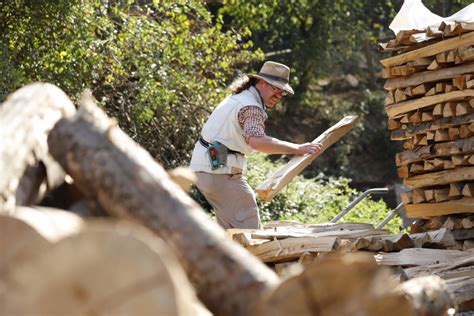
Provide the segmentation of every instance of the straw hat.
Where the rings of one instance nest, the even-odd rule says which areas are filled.
[[[293,95],[294,91],[289,84],[290,68],[283,64],[271,61],[267,61],[263,65],[258,74],[249,74],[248,77],[261,79],[265,81],[273,86],[281,89]]]

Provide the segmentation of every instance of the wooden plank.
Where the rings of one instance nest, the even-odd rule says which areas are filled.
[[[463,167],[461,168],[457,168],[453,170],[442,171],[434,173],[424,174],[411,177],[404,179],[404,185],[419,187],[438,185],[448,184],[452,182],[458,182],[463,181],[474,180],[474,167]]]
[[[421,217],[426,216],[426,217],[446,215],[450,214],[469,213],[474,213],[474,198],[463,198],[461,199],[438,203],[431,203],[411,204],[405,205],[405,209],[408,217]]]
[[[375,234],[383,234],[388,232],[386,231],[375,231],[373,225],[366,223],[342,223],[338,224],[330,223],[323,223],[325,224],[291,226],[279,227],[273,229],[257,230],[251,233],[252,238],[259,239],[266,239],[271,240],[275,238],[280,239],[292,237],[312,237],[331,236],[339,234],[342,236],[355,232],[359,235],[361,231],[365,232],[369,231]]]
[[[453,49],[456,49],[462,46],[468,45],[472,45],[474,42],[474,32],[472,32],[461,35],[458,37],[446,40],[427,46],[402,54],[392,57],[381,60],[382,65],[387,68],[393,66],[399,65],[415,60],[419,58],[433,56],[439,53]]]
[[[461,258],[465,258],[473,255],[462,251],[454,250],[426,249],[427,248],[412,248],[410,249],[404,249],[397,253],[383,253],[373,256],[379,265],[400,266],[415,266],[431,264],[455,260],[459,260]]]
[[[454,261],[447,261],[425,265],[421,265],[408,268],[405,268],[404,271],[408,278],[412,278],[426,275],[430,275],[434,274],[440,276],[447,272],[461,268],[465,267],[469,267],[474,268],[474,256],[466,256],[468,257],[458,258]],[[470,268],[468,272],[474,272]]]
[[[264,262],[275,262],[288,260],[297,258],[306,252],[331,252],[337,247],[337,237],[322,237],[318,238],[310,237],[290,237],[285,239],[269,241],[261,244],[253,245],[246,247],[247,250]]]
[[[292,158],[289,163],[278,170],[274,175],[257,186],[256,191],[263,200],[269,201],[277,194],[301,172],[305,168],[328,148],[336,142],[346,134],[354,127],[357,116],[346,116],[336,124],[327,130],[312,142],[315,143],[321,143],[323,146],[321,150],[315,155],[305,155]]]
[[[421,98],[393,104],[385,106],[386,112],[389,118],[393,118],[398,115],[403,114],[408,112],[426,107],[442,102],[461,100],[471,97],[474,97],[474,90],[470,89],[466,89],[468,90],[457,91],[431,96]]]
[[[414,86],[419,85],[423,83],[432,83],[453,78],[460,75],[472,73],[474,72],[474,63],[471,63],[459,65],[460,66],[446,68],[435,70],[430,70],[422,72],[415,73],[408,77],[403,77],[391,78],[386,81],[384,85],[384,89],[389,90],[393,90],[399,88],[404,88],[410,86]]]

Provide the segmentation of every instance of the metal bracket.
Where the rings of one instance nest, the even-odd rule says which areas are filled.
[[[344,216],[355,206],[363,199],[368,195],[371,194],[384,194],[388,193],[389,189],[387,188],[373,188],[367,190],[361,194],[355,199],[342,211],[333,218],[330,222],[331,223],[335,223]]]

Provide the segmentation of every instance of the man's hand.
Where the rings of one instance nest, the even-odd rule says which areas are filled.
[[[309,154],[313,155],[317,154],[322,150],[323,146],[321,143],[305,143],[303,144],[299,144],[294,154],[296,155],[300,155]]]

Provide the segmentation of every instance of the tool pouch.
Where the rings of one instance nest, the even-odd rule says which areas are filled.
[[[208,156],[210,160],[211,168],[213,170],[215,170],[226,165],[227,161],[228,152],[228,148],[224,145],[217,141],[213,141],[215,142],[210,143],[207,150]]]

